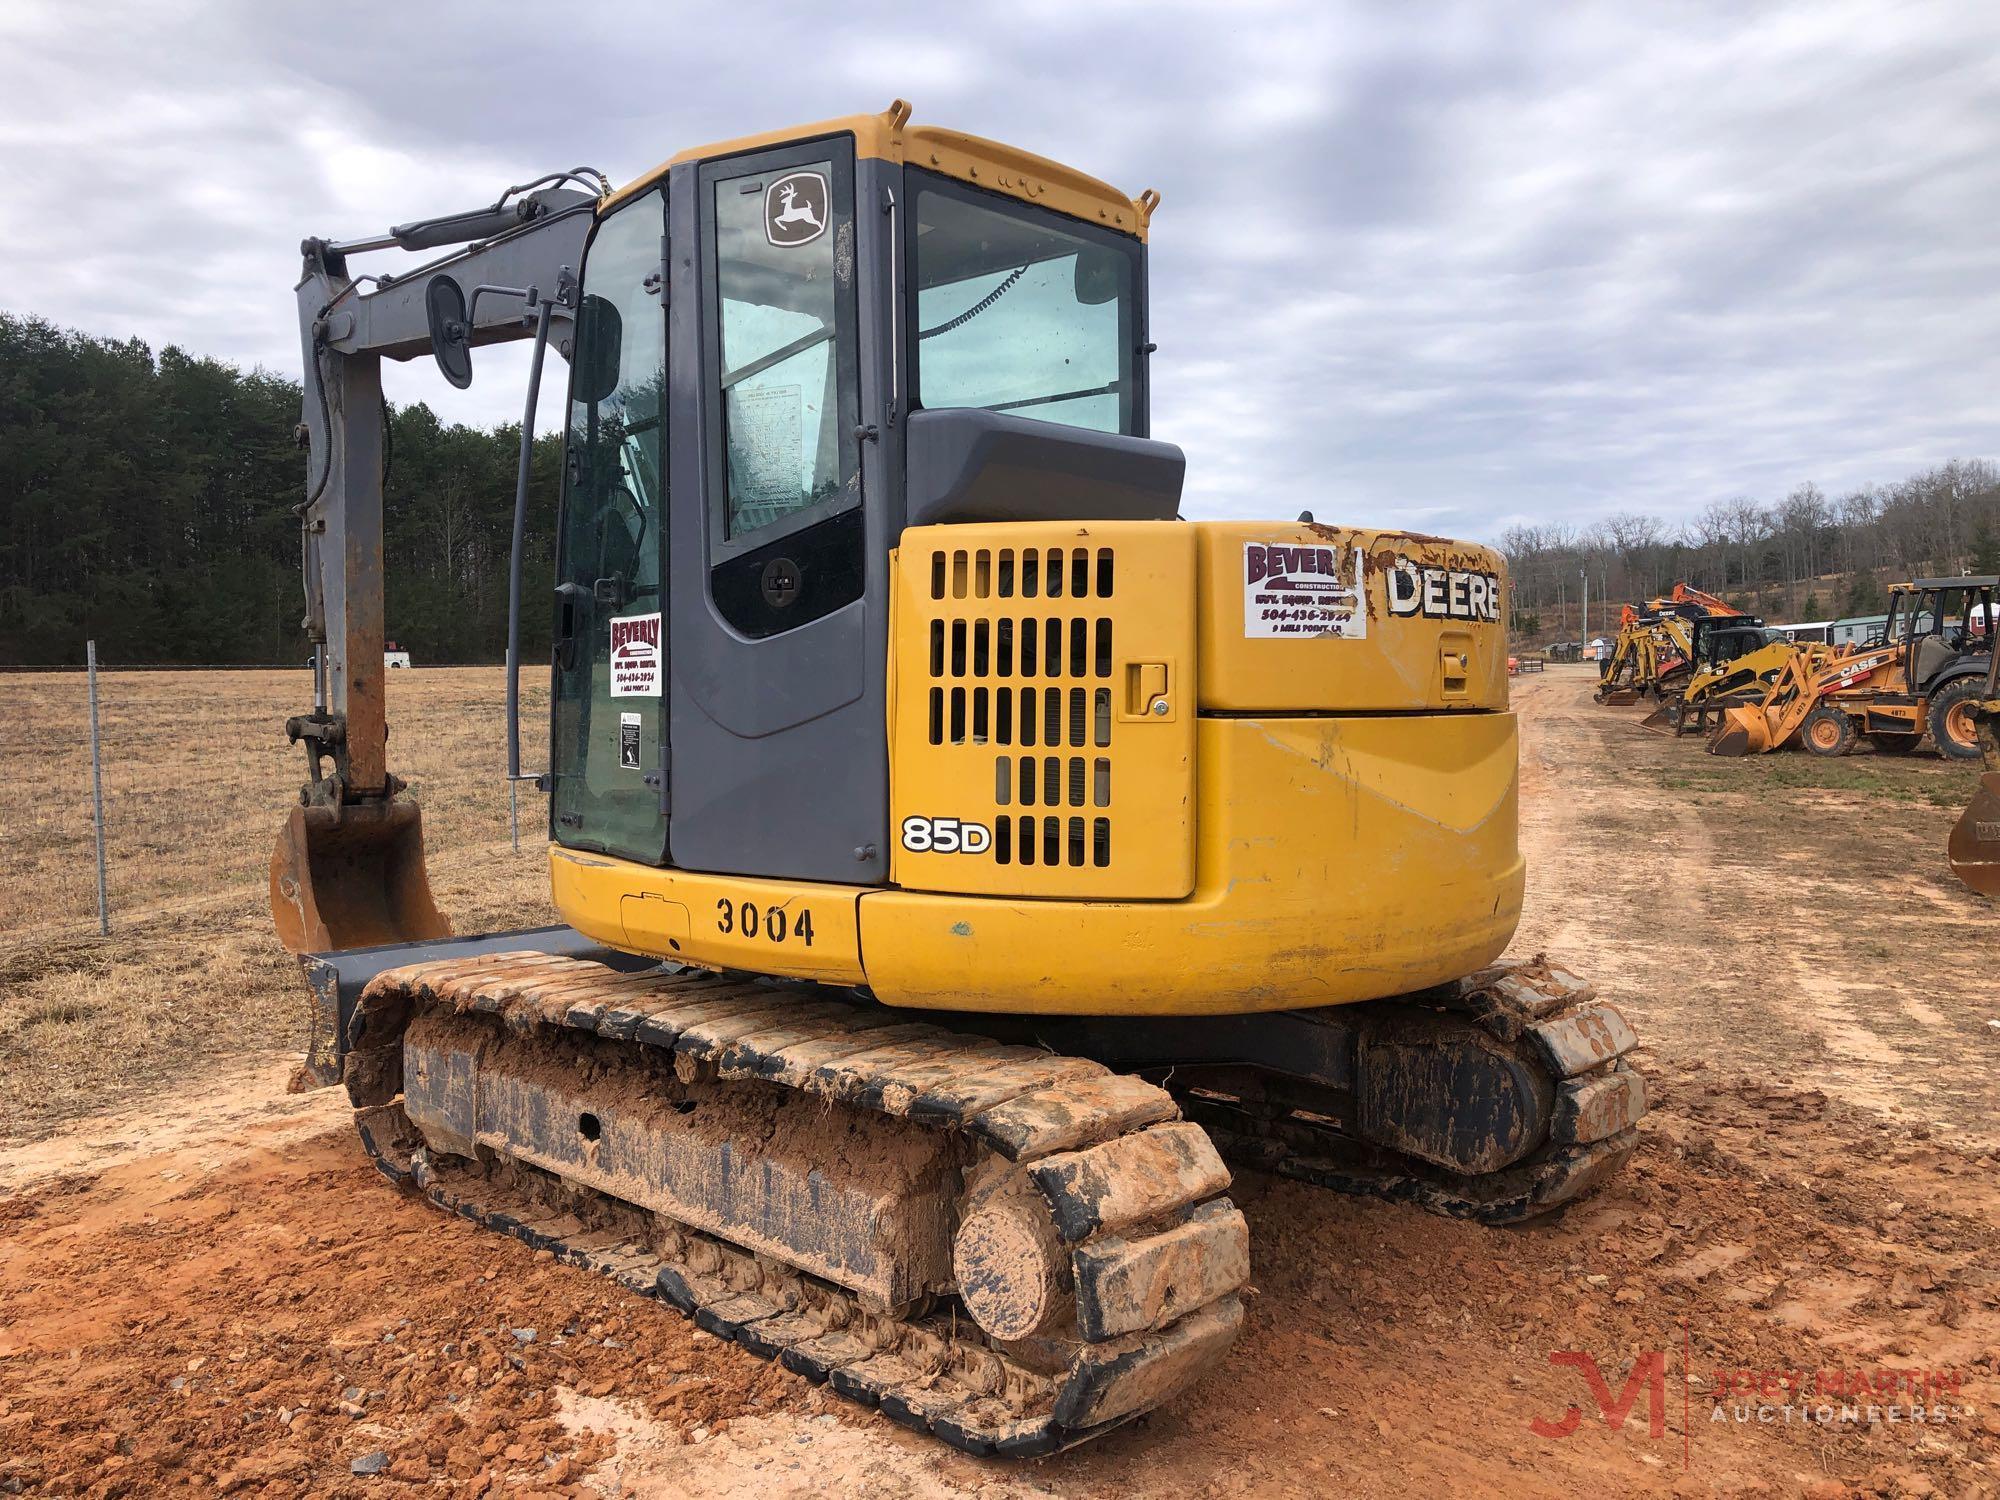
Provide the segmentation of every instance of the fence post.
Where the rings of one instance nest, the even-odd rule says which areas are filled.
[[[520,853],[518,803],[518,781],[510,779],[509,783],[510,795],[510,815],[513,853]]]
[[[93,779],[94,822],[96,850],[98,923],[100,936],[109,936],[106,870],[106,841],[103,802],[96,649],[94,639],[87,641],[87,664]]]

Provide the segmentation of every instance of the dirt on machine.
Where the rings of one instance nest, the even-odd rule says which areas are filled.
[[[304,523],[315,702],[288,726],[313,771],[272,858],[273,912],[314,994],[313,1071],[348,1090],[362,1142],[387,1177],[439,1206],[672,1304],[718,1335],[972,1453],[1032,1455],[1084,1442],[1164,1402],[1219,1359],[1239,1330],[1255,1248],[1229,1195],[1231,1162],[1497,1226],[1534,1219],[1597,1187],[1631,1156],[1646,1101],[1625,1016],[1555,961],[1502,964],[1524,892],[1501,559],[1481,546],[1348,525],[1180,520],[1185,457],[1150,433],[1146,249],[1158,204],[1011,147],[913,123],[900,100],[887,110],[684,152],[620,189],[582,168],[514,187],[489,206],[351,241],[308,240],[299,295],[310,450]],[[477,347],[518,338],[569,361],[568,425],[553,597],[522,597],[536,383],[524,411],[511,570],[506,768],[548,795],[550,889],[564,926],[454,938],[424,879],[419,803],[388,768],[381,684],[381,359],[431,356],[451,383],[469,383]],[[522,611],[553,616],[547,761],[525,770],[518,711]],[[351,261],[384,249],[444,252],[393,279],[362,277]]]
[[[1975,713],[1986,692],[1993,656],[1994,596],[2000,577],[1962,577],[1893,584],[1883,634],[1863,645],[1836,651],[1823,647],[1800,647],[1755,701],[1729,707],[1708,748],[1722,757],[1762,754],[1796,743],[1812,754],[1825,757],[1847,756],[1864,738],[1880,753],[1904,754],[1916,750],[1927,735],[1942,757],[1974,760],[1982,754]]]

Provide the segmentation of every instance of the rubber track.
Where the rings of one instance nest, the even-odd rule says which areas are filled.
[[[1205,1126],[1229,1160],[1338,1191],[1409,1203],[1434,1213],[1497,1226],[1523,1222],[1559,1208],[1599,1186],[1626,1163],[1638,1143],[1637,1121],[1645,1111],[1644,1083],[1625,1058],[1635,1040],[1622,1015],[1572,974],[1539,958],[1528,963],[1498,965],[1460,981],[1442,1009],[1468,1016],[1499,1041],[1512,1043],[1525,1036],[1552,1042],[1538,1051],[1557,1089],[1569,1084],[1568,1097],[1610,1094],[1615,1130],[1558,1109],[1547,1141],[1524,1161],[1481,1177],[1455,1174],[1429,1163],[1359,1142],[1327,1125],[1282,1109],[1231,1100],[1182,1096],[1187,1115]]]
[[[387,1177],[412,1184],[441,1207],[668,1302],[714,1333],[974,1455],[1036,1456],[1086,1441],[1158,1404],[1223,1355],[1241,1323],[1245,1255],[1187,1256],[1189,1236],[1209,1236],[1227,1249],[1246,1237],[1219,1158],[1164,1091],[1091,1062],[959,1035],[822,995],[814,986],[745,981],[698,970],[626,976],[594,963],[529,953],[410,965],[378,975],[364,991],[347,1071],[361,1139]],[[1052,1375],[1025,1368],[992,1346],[959,1308],[900,1323],[869,1313],[845,1290],[767,1265],[739,1248],[682,1226],[649,1233],[667,1220],[511,1161],[501,1172],[432,1159],[399,1106],[401,1033],[414,1010],[430,1005],[495,1016],[515,1030],[563,1028],[666,1052],[732,1080],[759,1079],[963,1134],[1000,1158],[1025,1164],[1075,1253],[1081,1306],[1086,1267],[1168,1267],[1149,1295],[1171,1322],[1075,1344],[1068,1368]]]

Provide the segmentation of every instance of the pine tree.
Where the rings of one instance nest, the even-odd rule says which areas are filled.
[[[1978,575],[1991,575],[2000,574],[2000,540],[1993,535],[1987,518],[1983,514],[1978,521],[1973,537],[1970,564],[1971,572]]]

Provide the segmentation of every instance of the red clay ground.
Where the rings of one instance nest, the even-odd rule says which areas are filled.
[[[969,1461],[697,1332],[676,1315],[423,1208],[377,1179],[347,1136],[335,1093],[286,1095],[282,1062],[228,1067],[189,1091],[0,1154],[0,1490],[40,1494],[766,1494],[1519,1495],[1613,1493],[1917,1496],[2000,1494],[2000,1265],[1993,911],[1952,888],[1938,853],[1965,770],[1933,762],[1885,768],[1882,785],[1824,784],[1777,761],[1744,770],[1635,729],[1639,711],[1596,708],[1583,675],[1558,671],[1520,685],[1532,898],[1522,938],[1591,973],[1639,1025],[1654,1108],[1636,1164],[1608,1190],[1549,1225],[1491,1232],[1243,1173],[1234,1191],[1252,1221],[1256,1292],[1245,1334],[1219,1371],[1161,1411],[1087,1450],[1023,1465]],[[1787,1400],[1785,1380],[1927,1371],[1918,1422],[1911,1398]],[[1630,1417],[1610,1431],[1568,1351],[1594,1356],[1615,1398],[1638,1362]],[[1728,1385],[1747,1370],[1770,1392],[1749,1400]]]

